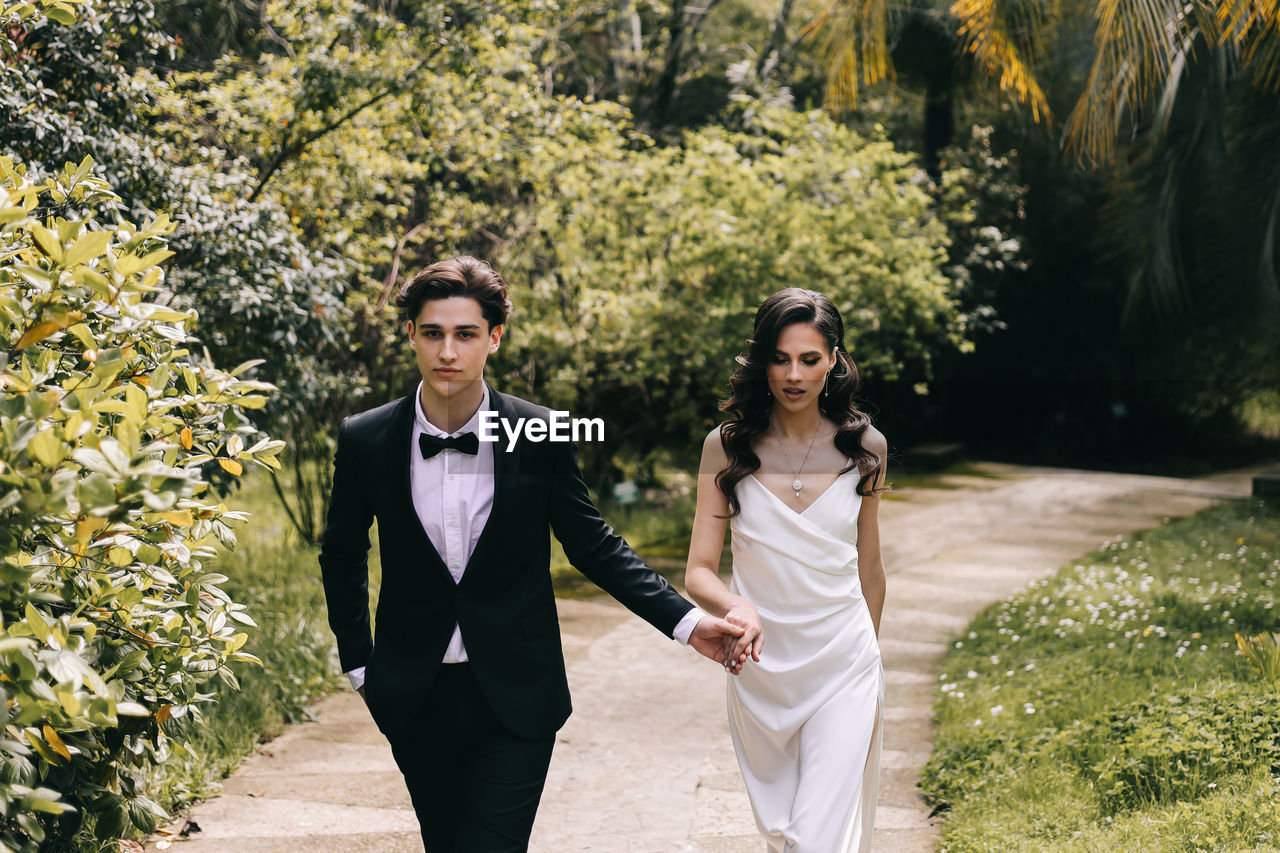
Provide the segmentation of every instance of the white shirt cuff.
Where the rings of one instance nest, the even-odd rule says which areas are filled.
[[[708,615],[701,608],[694,606],[681,620],[674,629],[672,634],[673,638],[683,645],[688,645],[690,636],[701,619]]]
[[[365,680],[365,667],[361,666],[354,669],[346,673],[351,683],[353,689],[358,691],[364,684]]]

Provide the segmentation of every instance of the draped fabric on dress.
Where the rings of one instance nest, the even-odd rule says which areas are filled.
[[[857,518],[860,505],[856,469],[841,476],[803,512],[796,513],[751,475],[738,482],[741,512],[731,520],[733,565],[731,590],[754,603],[762,621],[764,645],[759,663],[749,662],[740,675],[728,678],[728,712],[732,737],[757,823],[771,853],[865,853],[871,846],[879,777],[884,679],[874,627],[861,587],[858,567]]]

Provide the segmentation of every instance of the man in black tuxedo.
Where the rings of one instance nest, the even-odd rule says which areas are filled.
[[[697,610],[648,567],[601,518],[581,477],[573,443],[519,439],[509,450],[506,431],[497,429],[502,442],[478,441],[483,419],[548,421],[548,410],[494,390],[482,381],[486,357],[497,351],[511,304],[499,274],[482,261],[464,257],[436,263],[413,278],[396,297],[422,377],[417,393],[345,420],[339,432],[329,516],[320,556],[331,627],[336,635],[341,663],[389,741],[409,789],[428,853],[497,853],[526,850],[557,732],[571,709],[549,568],[549,530],[556,534],[573,566],[654,627],[737,672],[742,660],[725,663],[743,629]],[[367,589],[368,530],[377,518],[383,575],[375,635],[371,637]]]

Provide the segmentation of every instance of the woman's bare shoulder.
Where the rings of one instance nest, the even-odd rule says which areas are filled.
[[[703,443],[702,453],[704,461],[711,463],[718,463],[727,464],[728,459],[721,439],[721,424],[711,429]]]
[[[867,450],[881,457],[887,456],[888,447],[886,437],[873,425],[868,425],[862,437],[862,446]]]

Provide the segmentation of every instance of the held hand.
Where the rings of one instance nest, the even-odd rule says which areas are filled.
[[[734,668],[730,666],[727,651],[744,632],[744,628],[708,615],[699,620],[689,638],[689,645],[706,657],[724,666],[735,675],[740,670],[740,664]]]
[[[741,667],[748,658],[759,663],[763,643],[762,624],[756,608],[749,600],[738,596],[724,618],[728,623],[744,628],[743,634],[737,639],[726,637],[726,654],[729,660],[737,663]]]

